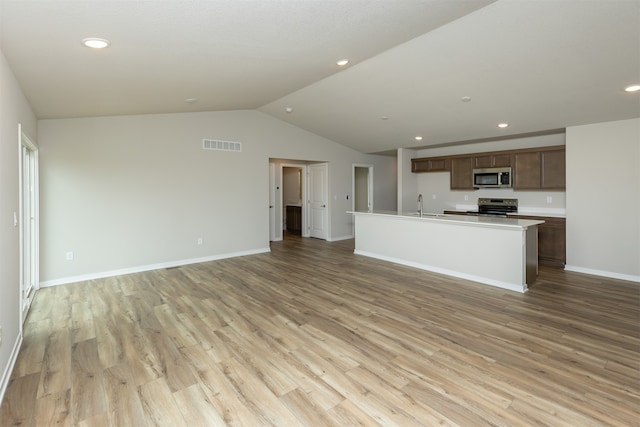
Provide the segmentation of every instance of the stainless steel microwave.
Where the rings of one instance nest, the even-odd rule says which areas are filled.
[[[473,169],[473,173],[472,175],[474,188],[512,188],[512,171],[510,167],[505,167],[503,168],[493,168]]]

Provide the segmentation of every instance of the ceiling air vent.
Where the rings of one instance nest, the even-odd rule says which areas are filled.
[[[240,142],[234,142],[218,140],[207,139],[203,139],[203,149],[210,150],[227,151],[240,152],[242,151]]]

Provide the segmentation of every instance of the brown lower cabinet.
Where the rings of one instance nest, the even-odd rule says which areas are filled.
[[[539,263],[553,266],[564,267],[566,260],[566,218],[518,215],[516,216],[509,216],[514,218],[523,219],[543,220],[546,222],[538,226],[538,255]]]
[[[538,216],[520,215],[509,215],[509,218],[540,220],[546,221],[538,226],[538,260],[540,264],[559,267],[564,267],[566,260],[566,218]],[[467,215],[463,212],[444,210],[444,214],[450,214]]]
[[[293,205],[286,205],[286,227],[288,232],[294,234],[301,235],[302,224],[302,220],[301,207]]]

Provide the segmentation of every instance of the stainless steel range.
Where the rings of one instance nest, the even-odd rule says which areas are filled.
[[[478,211],[467,211],[467,213],[472,215],[495,216],[506,217],[509,213],[513,214],[518,212],[518,199],[490,198],[478,198]]]

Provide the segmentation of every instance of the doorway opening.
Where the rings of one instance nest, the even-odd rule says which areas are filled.
[[[287,160],[270,159],[269,168],[269,204],[270,210],[269,231],[270,241],[281,241],[286,233],[293,231],[297,235],[308,237],[306,216],[307,212],[306,194],[307,188],[307,167],[305,163]]]
[[[373,165],[363,165],[353,164],[352,185],[352,193],[353,195],[352,206],[354,210],[363,211],[373,210]]]
[[[38,259],[39,249],[39,223],[38,150],[35,144],[22,130],[19,124],[19,133],[20,137],[19,146],[19,212],[20,270],[21,303],[20,308],[22,325],[26,318],[34,296],[39,286],[39,263]],[[18,217],[13,219],[18,222]]]
[[[282,166],[282,200],[283,208],[282,212],[283,218],[283,230],[290,234],[298,235],[302,235],[303,201],[302,192],[303,194],[303,168],[296,166]]]
[[[269,231],[270,241],[281,241],[287,233],[304,237],[314,237],[327,240],[329,235],[328,163],[279,159],[269,159]]]

